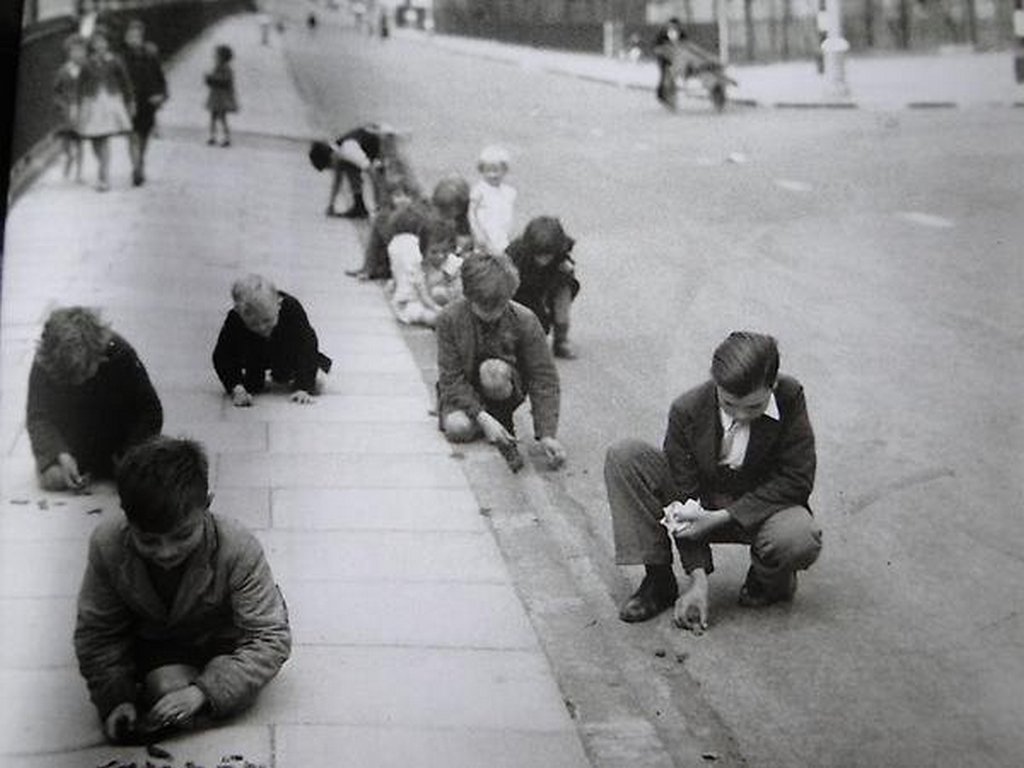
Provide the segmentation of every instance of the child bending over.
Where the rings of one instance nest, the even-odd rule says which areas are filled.
[[[530,221],[523,234],[509,245],[507,252],[519,271],[520,284],[514,300],[531,309],[537,316],[546,333],[554,329],[553,352],[556,357],[570,359],[576,357],[568,342],[571,304],[581,288],[575,274],[574,263],[571,253],[575,241],[565,233],[558,219],[542,215]]]
[[[470,190],[468,218],[474,242],[479,249],[496,254],[504,252],[509,243],[517,191],[504,181],[509,169],[510,159],[507,150],[496,145],[483,148],[478,160],[478,169],[482,177]]]
[[[556,437],[560,403],[559,378],[540,323],[531,311],[511,300],[518,285],[518,275],[507,255],[476,253],[465,259],[461,271],[464,297],[454,301],[440,313],[437,324],[439,380],[438,385],[440,425],[447,438],[453,442],[466,442],[481,436],[500,447],[515,444],[513,414],[526,398],[530,399],[535,433],[553,469],[565,462],[565,451]]]
[[[194,725],[198,716],[226,717],[248,706],[290,655],[291,638],[286,607],[257,538],[238,524],[211,514],[207,459],[198,443],[158,436],[130,450],[119,467],[116,480],[125,517],[106,521],[95,529],[90,540],[88,562],[79,595],[74,643],[79,666],[110,742],[133,741],[170,730]]]
[[[42,487],[47,490],[85,490],[91,477],[112,477],[116,462],[128,448],[160,432],[163,422],[162,406],[144,366],[130,344],[110,329],[95,311],[81,306],[54,310],[45,323],[29,377],[26,424]]]
[[[252,406],[253,395],[264,391],[268,370],[274,382],[292,386],[291,402],[303,404],[313,403],[318,369],[329,373],[332,363],[330,358],[319,352],[317,335],[299,301],[287,293],[277,290],[273,283],[259,275],[250,275],[235,282],[232,287],[233,308],[229,311],[221,330],[213,354],[213,364],[217,374],[236,407]]]

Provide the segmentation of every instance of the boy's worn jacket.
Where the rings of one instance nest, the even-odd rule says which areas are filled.
[[[213,354],[213,364],[226,392],[230,393],[237,384],[246,384],[255,378],[262,382],[268,369],[276,375],[294,375],[296,387],[309,393],[314,393],[317,370],[329,371],[332,360],[319,352],[317,336],[299,300],[280,290],[281,301],[278,322],[268,339],[250,330],[234,308],[229,311],[221,330]]]
[[[88,562],[79,597],[74,643],[81,673],[85,677],[92,700],[103,720],[121,702],[137,702],[137,680],[133,650],[136,640],[202,645],[215,640],[228,640],[235,646],[232,653],[211,658],[195,683],[205,694],[213,715],[222,717],[247,706],[290,656],[291,638],[286,607],[258,540],[238,523],[208,514],[201,545],[189,558],[172,608],[168,611],[153,589],[146,566],[129,541],[129,525],[123,518],[107,521],[96,528],[90,540]]]
[[[67,452],[75,458],[81,471],[88,471],[105,476],[112,472],[114,460],[128,448],[160,432],[163,422],[162,406],[144,366],[129,343],[115,333],[105,352],[104,360],[93,377],[77,386],[56,381],[35,361],[30,372],[27,402],[26,425],[38,469],[42,471],[55,462],[60,453]]]
[[[807,506],[815,478],[816,460],[814,435],[807,413],[803,389],[798,380],[780,375],[774,392],[780,415],[779,421],[763,415],[751,423],[749,443],[742,468],[735,472],[720,467],[718,461],[722,430],[715,384],[709,381],[681,395],[671,406],[664,447],[671,474],[681,500],[699,499],[706,508],[720,508],[722,499],[728,499],[726,507],[732,518],[744,529],[754,529],[776,512],[792,506]]]
[[[544,332],[536,316],[528,308],[511,301],[502,315],[493,324],[485,324],[473,312],[467,299],[461,297],[445,308],[438,317],[437,326],[439,381],[439,407],[443,415],[460,409],[474,420],[484,407],[475,385],[478,380],[478,367],[482,361],[482,336],[485,331],[500,340],[502,358],[514,366],[519,373],[524,391],[530,398],[536,438],[554,437],[557,432],[560,403],[560,387],[558,375]]]

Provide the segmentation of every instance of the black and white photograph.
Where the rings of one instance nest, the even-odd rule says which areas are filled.
[[[0,768],[1020,768],[1024,761],[1024,356],[1024,0],[8,0],[0,16],[0,599]]]

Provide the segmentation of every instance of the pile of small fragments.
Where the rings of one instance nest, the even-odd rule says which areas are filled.
[[[97,765],[96,768],[175,768],[174,757],[170,752],[156,745],[146,745],[146,753],[147,757],[144,762],[132,761],[126,762],[117,758]],[[266,768],[265,764],[248,761],[242,754],[231,754],[222,756],[217,764],[210,768]],[[193,761],[189,760],[182,764],[182,768],[205,768],[204,766]]]

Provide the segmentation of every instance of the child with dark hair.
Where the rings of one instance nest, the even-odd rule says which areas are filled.
[[[393,277],[387,248],[393,238],[402,234],[417,234],[431,215],[431,206],[420,196],[418,184],[404,178],[396,178],[388,183],[383,198],[385,202],[374,216],[370,226],[370,231],[364,250],[363,263],[358,269],[346,270],[345,274],[363,280],[385,280]]]
[[[394,282],[390,287],[390,304],[397,319],[404,324],[416,324],[434,327],[439,311],[452,299],[450,283],[445,280],[446,263],[451,255],[454,259],[455,237],[454,228],[450,222],[434,217],[425,223],[418,234],[406,233],[399,234],[392,238],[388,245],[388,253]],[[450,264],[447,269],[449,273],[458,268]]]
[[[431,202],[438,215],[453,222],[456,229],[457,243],[460,251],[468,250],[472,243],[472,235],[468,217],[470,201],[470,186],[467,180],[456,172],[445,176],[436,184],[431,197]]]
[[[82,143],[80,134],[81,122],[82,86],[82,75],[88,60],[88,45],[85,39],[76,34],[72,34],[64,41],[64,48],[67,59],[58,71],[54,84],[54,100],[59,113],[59,124],[55,134],[60,138],[62,150],[65,159],[63,171],[65,179],[70,176],[73,167],[75,171],[75,181],[80,182],[82,178]]]
[[[515,446],[514,412],[529,396],[535,433],[553,469],[565,462],[565,451],[556,437],[560,403],[559,379],[540,323],[531,311],[511,300],[518,285],[518,275],[510,259],[504,254],[475,253],[465,259],[460,272],[464,296],[447,306],[439,315],[437,326],[439,380],[438,384],[440,425],[447,438],[453,442],[468,442],[480,436],[499,446]]]
[[[565,233],[559,219],[542,215],[530,221],[523,234],[509,245],[506,251],[519,271],[520,285],[514,300],[531,309],[537,316],[546,333],[553,329],[553,353],[558,358],[573,359],[575,355],[568,341],[571,304],[580,290],[571,253],[575,241]]]
[[[779,356],[775,338],[755,332],[734,332],[714,352],[709,381],[681,395],[672,405],[662,451],[638,440],[621,441],[607,450],[605,477],[611,510],[617,563],[645,565],[646,574],[639,588],[622,607],[619,618],[628,622],[646,621],[675,603],[675,624],[700,632],[708,626],[708,576],[714,571],[711,543],[742,543],[750,546],[751,564],[738,598],[741,605],[754,608],[792,600],[796,590],[796,573],[815,563],[821,548],[821,530],[808,507],[816,468],[815,443],[801,384],[795,379],[778,374]],[[672,540],[692,584],[681,597],[672,567]]]
[[[291,295],[277,289],[272,282],[261,276],[253,274],[238,280],[232,286],[233,308],[229,311],[218,337],[213,354],[213,366],[227,393],[236,407],[252,406],[254,395],[264,391],[268,370],[275,382],[293,387],[290,401],[301,404],[313,403],[318,369],[328,374],[332,366],[331,359],[319,351],[318,338],[300,302]]]
[[[239,107],[236,94],[233,70],[230,63],[233,58],[233,51],[228,45],[217,45],[214,51],[214,69],[205,75],[205,82],[209,90],[206,107],[210,114],[210,133],[207,144],[216,145],[217,126],[221,125],[222,137],[219,146],[228,147],[231,143],[231,135],[227,119],[227,115],[238,111]]]
[[[133,169],[133,185],[138,186],[145,182],[145,157],[149,139],[155,125],[156,112],[168,98],[167,85],[159,58],[154,49],[145,39],[145,25],[140,19],[133,19],[127,24],[123,57],[125,66],[133,86],[136,107],[132,116],[132,133],[130,137],[130,150]]]
[[[49,490],[85,490],[91,478],[111,477],[117,460],[131,446],[159,433],[163,422],[162,406],[144,367],[131,345],[107,326],[95,311],[82,307],[55,309],[46,321],[29,376],[26,424],[42,488]]]
[[[86,570],[79,594],[74,642],[79,667],[109,740],[116,743],[151,739],[172,729],[193,727],[200,717],[226,717],[249,706],[290,655],[291,637],[286,607],[258,540],[237,523],[211,514],[207,459],[200,445],[189,440],[157,437],[128,451],[118,469],[117,484],[125,516],[100,524],[92,533]]]

